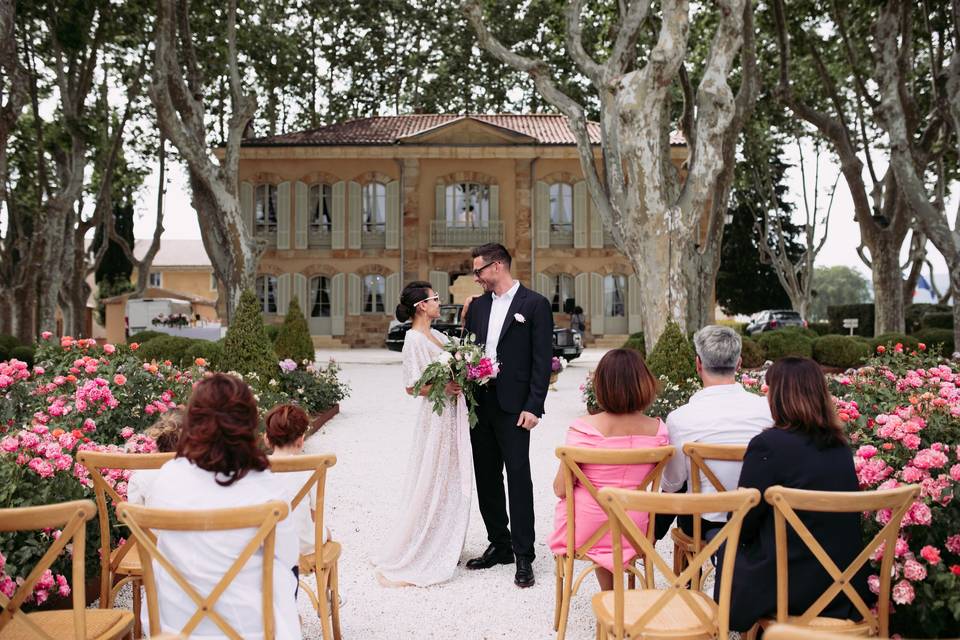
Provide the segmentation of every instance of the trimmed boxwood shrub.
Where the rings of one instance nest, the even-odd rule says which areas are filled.
[[[647,359],[647,365],[655,377],[664,376],[676,384],[683,384],[687,379],[696,378],[695,355],[692,344],[675,322],[669,321],[651,353]]]
[[[162,362],[168,360],[176,366],[183,366],[185,361],[188,357],[188,352],[195,341],[185,337],[162,334],[143,343],[135,353],[141,359],[146,362],[153,361]]]
[[[304,361],[313,362],[315,358],[315,353],[307,321],[301,310],[297,296],[293,296],[291,300],[284,322],[274,343],[274,349],[279,360],[290,359],[299,364]]]
[[[226,371],[235,371],[242,374],[257,373],[265,382],[277,375],[278,368],[276,355],[271,342],[268,338],[261,314],[261,307],[255,294],[249,289],[242,293],[235,313],[224,340],[224,354],[221,368]]]
[[[622,346],[622,348],[638,350],[645,359],[646,357],[645,343],[644,332],[637,332],[630,335],[627,340]]]
[[[848,336],[838,335],[827,335],[816,339],[813,343],[813,359],[823,365],[835,367],[849,368],[858,366],[872,354],[869,345]]]
[[[7,353],[9,353],[13,349],[19,346],[21,346],[19,340],[14,336],[7,334],[0,334],[0,349]]]
[[[950,313],[952,309],[949,305],[934,304],[928,303],[913,303],[905,305],[905,329],[906,333],[911,334],[923,328],[923,318],[928,315],[934,313],[943,312]]]
[[[898,343],[902,344],[905,350],[915,350],[920,341],[913,337],[897,333],[887,333],[874,337],[871,341],[871,348],[874,353],[877,347],[881,345],[888,347],[892,346]]]
[[[859,320],[859,327],[853,330],[855,334],[863,336],[873,336],[875,329],[875,308],[873,303],[860,303],[862,304],[836,305],[828,306],[827,310],[831,333],[840,334],[847,334],[849,330],[843,327],[843,320],[847,318],[855,318]]]
[[[264,328],[268,339],[273,345],[277,339],[280,332],[280,325],[274,324],[264,324]]]
[[[127,339],[127,344],[134,343],[142,344],[152,339],[169,335],[161,332],[150,330],[144,330],[131,335]]]
[[[952,329],[932,328],[921,330],[913,334],[914,338],[923,343],[929,348],[933,348],[938,347],[943,355],[950,356],[956,349],[954,334]]]
[[[223,341],[217,341],[199,340],[194,340],[185,350],[184,366],[189,366],[194,364],[197,358],[203,358],[206,362],[206,366],[212,370],[219,370],[221,362],[223,358]]]
[[[742,368],[747,369],[759,368],[766,362],[766,356],[764,350],[756,341],[750,338],[743,337],[741,354],[742,362]]]
[[[746,335],[745,330],[749,323],[744,322],[740,322],[733,320],[720,320],[716,322],[717,325],[722,326],[728,327],[733,329],[742,336]]]
[[[757,341],[765,353],[766,359],[774,361],[786,356],[812,357],[813,339],[799,331],[783,330],[777,330],[761,334]]]
[[[813,322],[808,324],[808,328],[819,336],[831,335],[831,328],[829,322]]]
[[[953,312],[931,312],[923,316],[921,320],[921,325],[923,329],[947,329],[952,330],[954,326]]]
[[[776,331],[797,334],[813,339],[819,337],[819,334],[815,331],[809,328],[797,326],[788,326],[774,330]]]
[[[27,365],[32,367],[34,363],[34,348],[26,345],[19,345],[10,350],[9,359],[16,359],[25,362]]]

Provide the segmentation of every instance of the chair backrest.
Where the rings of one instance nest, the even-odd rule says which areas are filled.
[[[338,458],[333,454],[282,456],[273,455],[269,457],[271,471],[275,473],[312,472],[301,487],[291,503],[291,509],[295,509],[311,490],[315,491],[316,511],[314,521],[314,530],[315,550],[321,550],[324,529],[323,518],[326,474],[328,469],[336,464]]]
[[[682,449],[690,463],[690,492],[698,494],[702,492],[701,473],[717,492],[727,491],[736,487],[725,487],[708,463],[712,461],[731,462],[742,462],[747,448],[747,444],[712,444],[697,442],[688,442],[683,445]],[[695,518],[693,522],[693,539],[695,547],[698,551],[702,543],[702,523],[701,518]]]
[[[893,558],[902,518],[921,492],[918,485],[909,485],[887,490],[851,492],[816,491],[787,488],[777,485],[767,488],[763,498],[774,507],[777,574],[777,622],[786,622],[788,615],[788,556],[787,523],[833,580],[832,584],[794,623],[801,625],[808,624],[822,612],[842,590],[870,626],[873,633],[888,636],[889,604]],[[841,571],[797,515],[797,511],[832,513],[858,513],[885,510],[891,510],[890,519],[847,567]],[[873,612],[853,586],[851,580],[883,544],[877,614]]]
[[[158,453],[146,454],[118,453],[84,450],[77,454],[78,462],[86,467],[93,483],[98,512],[101,550],[100,595],[102,608],[108,606],[111,600],[110,593],[113,575],[132,547],[132,539],[128,538],[113,554],[111,547],[111,530],[109,504],[117,505],[125,500],[107,480],[104,473],[108,470],[144,470],[157,469],[174,457],[175,453]]]
[[[598,489],[585,474],[581,465],[586,464],[613,465],[654,465],[635,489],[657,492],[662,474],[667,463],[676,450],[671,446],[625,449],[609,449],[561,446],[556,448],[556,455],[560,460],[562,465],[566,499],[567,524],[566,531],[566,555],[583,559],[589,550],[610,530],[610,523],[605,521],[578,549],[575,545],[576,535],[575,506],[573,497],[575,481],[584,487],[592,498],[599,502]]]
[[[655,567],[666,578],[668,586],[642,615],[627,629],[630,637],[636,637],[661,609],[673,598],[680,598],[701,623],[710,627],[716,625],[719,638],[726,638],[729,630],[729,611],[735,552],[725,552],[721,569],[718,621],[711,620],[690,592],[691,583],[699,585],[698,577],[703,567],[725,541],[730,551],[737,549],[743,520],[747,512],[761,500],[757,489],[744,489],[712,494],[660,494],[643,491],[604,488],[599,491],[600,504],[608,515],[613,534],[614,584],[614,612],[617,628],[617,637],[624,637],[624,593],[623,580],[624,562],[622,538],[626,538],[634,548],[645,555],[647,567],[645,573],[646,589],[655,589]],[[629,515],[629,511],[648,511],[653,519],[655,513],[691,515],[697,520],[702,513],[731,511],[729,520],[708,543],[692,557],[684,570],[678,575],[673,572],[671,562],[667,562],[656,550],[653,527],[649,527],[646,533],[641,532]]]
[[[85,607],[85,571],[84,567],[86,534],[86,522],[92,519],[97,511],[91,500],[78,500],[52,505],[5,509],[0,509],[0,532],[23,531],[61,528],[61,534],[50,546],[25,579],[16,589],[11,599],[0,593],[0,604],[4,608],[0,613],[0,632],[15,618],[27,629],[43,640],[55,640],[30,620],[20,609],[25,600],[33,591],[35,584],[68,544],[72,542],[72,591],[74,638],[87,638]]]
[[[264,640],[272,640],[275,635],[275,623],[273,613],[273,574],[276,524],[289,513],[286,502],[278,500],[251,506],[212,510],[178,510],[156,509],[121,502],[117,509],[120,520],[129,527],[135,538],[143,569],[143,581],[146,589],[151,636],[160,633],[159,605],[155,573],[152,560],[161,566],[198,608],[179,632],[188,638],[204,618],[209,617],[226,636],[234,640],[242,640],[242,636],[215,610],[216,602],[258,549],[262,547],[262,608]],[[255,528],[254,535],[209,594],[202,597],[183,574],[158,548],[155,531],[176,531],[211,532]]]

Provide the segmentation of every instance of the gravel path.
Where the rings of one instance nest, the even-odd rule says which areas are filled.
[[[552,529],[555,500],[551,485],[558,463],[553,450],[562,443],[568,422],[584,412],[578,387],[603,352],[589,350],[560,375],[555,391],[549,392],[544,419],[532,433],[530,457],[533,475],[537,541],[536,586],[522,591],[513,585],[513,564],[475,572],[464,569],[463,562],[481,553],[486,545],[486,535],[475,499],[466,544],[456,576],[446,583],[427,588],[383,588],[376,581],[369,557],[386,531],[400,490],[414,421],[415,401],[405,395],[400,383],[399,356],[385,351],[317,353],[321,363],[331,354],[343,365],[343,377],[352,385],[352,396],[341,404],[341,413],[306,442],[309,453],[335,452],[339,460],[328,476],[326,518],[335,536],[344,546],[340,563],[343,637],[349,638],[456,638],[465,640],[501,638],[547,639],[555,637],[552,627],[554,602],[553,557],[545,543]],[[567,637],[571,640],[595,638],[589,598],[597,591],[596,581],[589,577],[573,600]],[[316,616],[305,598],[300,601],[305,638],[321,638]]]

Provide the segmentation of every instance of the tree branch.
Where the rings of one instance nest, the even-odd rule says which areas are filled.
[[[569,53],[580,70],[591,82],[595,88],[601,89],[604,82],[604,67],[598,63],[584,50],[582,38],[581,13],[581,0],[569,0],[565,9],[566,25],[566,43]]]

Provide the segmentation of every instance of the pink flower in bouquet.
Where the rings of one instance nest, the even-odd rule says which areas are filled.
[[[922,558],[932,565],[935,565],[941,562],[941,558],[939,549],[930,545],[926,545],[921,549],[920,554]]]
[[[912,603],[915,597],[915,592],[913,587],[910,582],[904,579],[893,585],[891,594],[893,600],[896,604],[907,605]]]
[[[924,580],[927,576],[927,572],[924,566],[920,563],[913,559],[909,559],[904,563],[903,574],[907,579],[915,582]]]
[[[467,379],[471,381],[482,383],[493,377],[496,372],[493,361],[489,358],[483,356],[476,365],[467,365]]]

